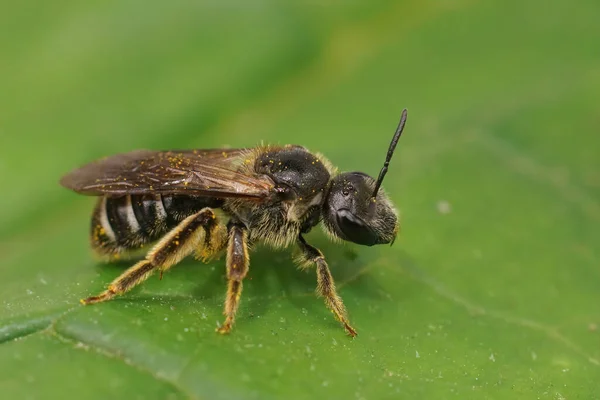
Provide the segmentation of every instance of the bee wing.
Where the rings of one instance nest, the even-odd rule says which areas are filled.
[[[114,195],[157,193],[184,194],[228,198],[246,198],[259,200],[268,197],[275,184],[267,177],[240,172],[239,167],[245,160],[248,149],[208,149],[204,150],[162,151],[138,150],[108,157],[88,164],[65,175],[59,182],[65,187],[80,193],[90,195]]]

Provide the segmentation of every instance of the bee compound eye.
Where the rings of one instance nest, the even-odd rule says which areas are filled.
[[[377,243],[379,239],[377,235],[366,222],[348,210],[341,210],[337,212],[336,220],[339,229],[343,235],[343,238],[352,242],[363,245],[371,246]]]

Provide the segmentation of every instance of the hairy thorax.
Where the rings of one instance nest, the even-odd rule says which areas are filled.
[[[267,201],[260,204],[251,204],[246,201],[231,200],[226,202],[226,207],[233,218],[237,219],[249,228],[251,242],[262,242],[275,247],[286,247],[296,240],[300,232],[310,228],[318,222],[322,203],[333,171],[328,161],[319,155],[314,155],[301,146],[286,146],[284,147],[264,147],[256,149],[249,155],[244,167],[250,169],[253,174],[269,176],[280,190]]]

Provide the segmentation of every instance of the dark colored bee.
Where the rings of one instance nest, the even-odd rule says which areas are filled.
[[[82,304],[98,303],[125,293],[157,271],[161,275],[191,253],[206,262],[226,249],[226,266],[228,285],[224,312],[225,320],[217,332],[227,333],[231,330],[239,304],[243,280],[249,269],[249,248],[254,243],[261,242],[277,247],[285,247],[295,242],[300,250],[299,264],[303,267],[316,266],[318,292],[349,334],[355,337],[356,331],[350,325],[343,302],[336,292],[335,285],[322,252],[306,242],[303,236],[322,221],[326,232],[332,237],[368,246],[393,242],[399,229],[397,213],[381,188],[390,161],[405,124],[407,113],[404,109],[400,122],[390,145],[384,165],[377,180],[361,172],[338,173],[324,157],[298,145],[267,146],[245,149],[221,149],[166,151],[139,150],[98,160],[73,171],[61,179],[62,185],[79,193],[100,196],[91,219],[91,245],[98,254],[112,260],[126,255],[153,242],[157,242],[148,252],[145,258],[128,269],[111,283],[106,290],[98,295],[82,300]]]

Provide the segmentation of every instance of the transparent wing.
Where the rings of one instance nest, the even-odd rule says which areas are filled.
[[[185,194],[226,198],[235,197],[239,198],[262,199],[268,197],[275,185],[267,176],[257,176],[239,172],[239,167],[244,161],[249,149],[198,149],[200,150],[164,151],[138,150],[108,157],[88,164],[65,175],[60,182],[63,186],[79,193],[90,195],[112,195],[116,196],[128,194],[163,193]]]

